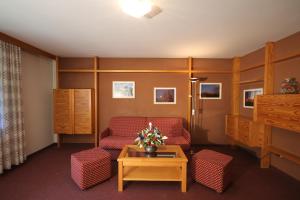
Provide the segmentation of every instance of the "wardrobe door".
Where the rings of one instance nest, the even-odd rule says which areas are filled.
[[[91,134],[93,133],[92,122],[93,122],[92,115],[92,90],[90,89],[74,89],[74,133],[77,134]]]
[[[73,134],[74,130],[74,114],[73,116],[74,109],[73,94],[74,90],[70,89],[55,89],[54,92],[54,127],[55,133],[60,134]]]

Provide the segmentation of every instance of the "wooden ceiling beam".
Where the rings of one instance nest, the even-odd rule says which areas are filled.
[[[19,47],[25,51],[35,54],[44,56],[52,59],[56,59],[56,56],[52,54],[38,48],[22,41],[8,35],[2,32],[0,32],[0,40],[10,43]]]

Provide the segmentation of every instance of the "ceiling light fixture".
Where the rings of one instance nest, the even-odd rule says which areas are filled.
[[[127,14],[138,18],[143,16],[148,13],[152,10],[152,4],[151,0],[120,0],[120,4],[123,11],[124,12]]]

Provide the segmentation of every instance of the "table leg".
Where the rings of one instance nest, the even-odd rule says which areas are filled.
[[[181,182],[181,190],[182,192],[186,192],[187,184],[187,165],[186,163],[182,163],[181,170],[182,179]]]
[[[118,191],[121,192],[123,191],[123,162],[119,161],[118,164]]]

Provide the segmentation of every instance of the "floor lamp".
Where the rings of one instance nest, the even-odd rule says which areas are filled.
[[[197,83],[200,82],[207,80],[207,77],[192,77],[190,79],[192,86],[192,98],[191,115],[191,121],[190,128],[191,132],[195,131],[196,127],[196,123],[197,101]]]

